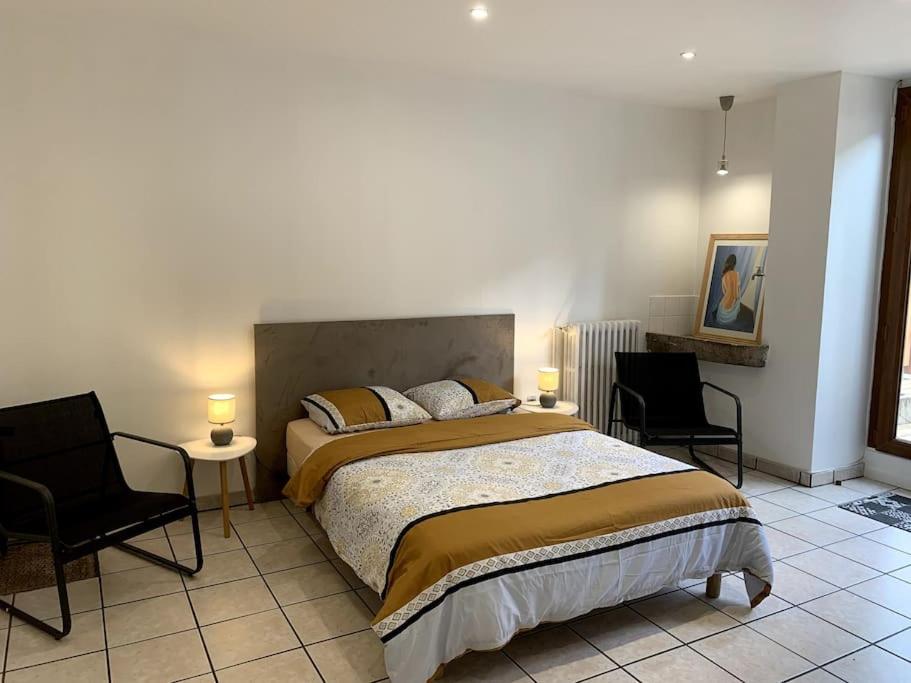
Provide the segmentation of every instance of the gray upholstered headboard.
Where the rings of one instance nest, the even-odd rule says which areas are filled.
[[[259,324],[254,326],[255,356],[257,462],[256,493],[260,500],[276,499],[287,480],[285,434],[287,423],[306,414],[299,401],[308,394],[322,390],[368,385],[383,385],[402,390],[423,383],[458,375],[483,378],[512,391],[514,367],[514,314],[382,320]]]

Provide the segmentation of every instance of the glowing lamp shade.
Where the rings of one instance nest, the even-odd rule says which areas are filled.
[[[208,422],[219,426],[212,429],[210,436],[214,446],[227,446],[233,441],[233,429],[223,426],[235,422],[236,408],[236,400],[233,394],[213,394],[208,397]]]
[[[230,394],[213,394],[208,397],[208,422],[212,424],[217,424],[221,425],[235,422],[236,408],[236,400],[234,395]]]
[[[555,368],[539,368],[538,373],[538,390],[550,392],[555,391],[559,385],[559,370]]]

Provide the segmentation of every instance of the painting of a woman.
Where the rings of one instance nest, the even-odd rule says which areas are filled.
[[[759,343],[762,307],[764,298],[764,272],[767,243],[767,235],[713,235],[710,243],[700,305],[700,314],[697,318],[695,336],[717,338],[748,343]]]

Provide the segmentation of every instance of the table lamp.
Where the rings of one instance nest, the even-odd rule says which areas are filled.
[[[213,394],[208,397],[208,422],[218,426],[212,429],[210,435],[212,442],[215,446],[227,446],[233,441],[233,428],[224,426],[235,422],[236,406],[236,400],[234,394]]]
[[[538,369],[538,387],[541,392],[539,399],[540,405],[544,408],[553,408],[556,404],[556,397],[553,392],[559,387],[559,371],[557,368],[545,367]]]

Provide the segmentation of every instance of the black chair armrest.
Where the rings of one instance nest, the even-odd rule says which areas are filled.
[[[143,443],[149,445],[176,452],[181,458],[184,464],[187,486],[187,496],[191,502],[195,505],[195,491],[193,482],[191,461],[187,451],[180,446],[142,436],[132,434],[120,431],[111,433],[111,439],[118,437]]]
[[[56,503],[52,493],[46,486],[38,482],[16,475],[6,472],[0,470],[0,480],[6,481],[13,485],[29,489],[41,497],[45,510],[49,536],[56,542],[58,535],[57,526]]]
[[[703,381],[701,386],[711,388],[723,394],[728,396],[734,400],[736,407],[737,430],[738,434],[742,434],[742,405],[739,396],[712,383]]]
[[[643,435],[648,436],[646,425],[647,416],[645,399],[642,395],[631,388],[615,380],[614,386],[622,392],[627,393],[637,401],[639,408],[639,415],[640,419],[639,430]],[[622,407],[621,409],[621,420],[622,418]],[[629,427],[628,423],[626,426]]]

